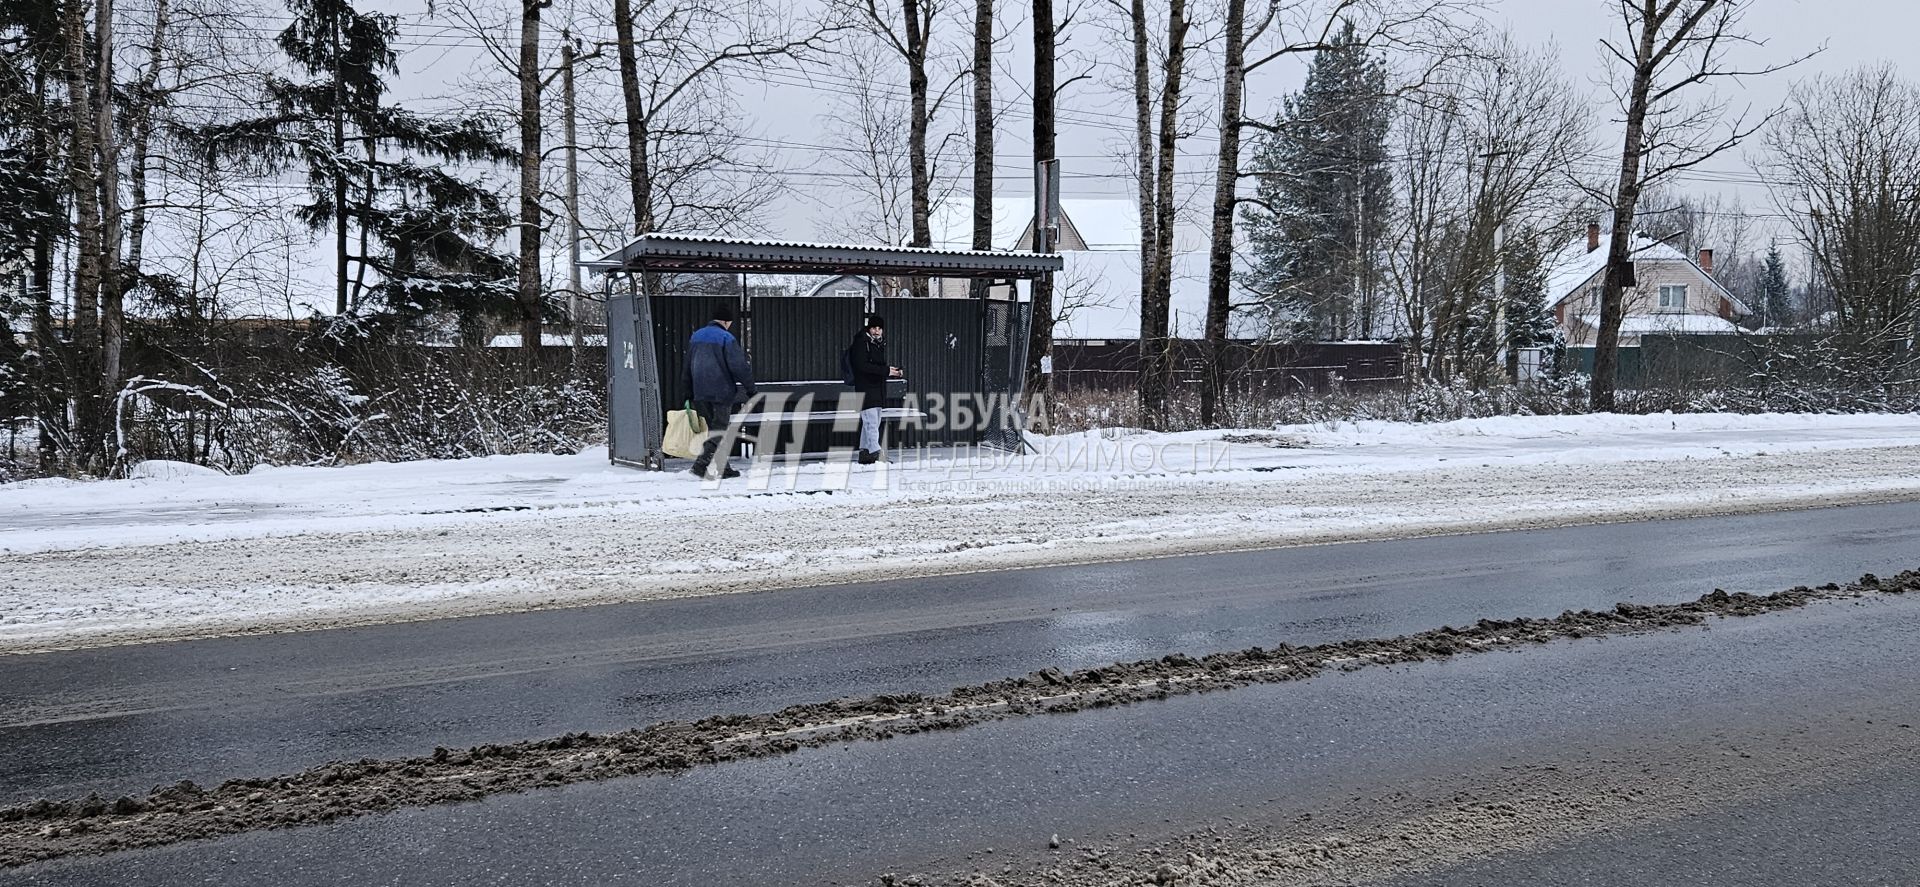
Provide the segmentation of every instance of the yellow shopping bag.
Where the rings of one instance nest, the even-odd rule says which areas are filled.
[[[666,455],[683,458],[698,458],[708,430],[705,420],[691,408],[690,401],[683,410],[669,412],[661,449]]]

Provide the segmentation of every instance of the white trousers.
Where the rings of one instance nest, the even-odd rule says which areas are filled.
[[[880,448],[881,410],[878,406],[860,410],[860,449],[864,452],[878,452]]]

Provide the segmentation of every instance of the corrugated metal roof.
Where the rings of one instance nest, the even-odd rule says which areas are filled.
[[[651,234],[636,238],[625,247],[588,266],[603,273],[623,271],[658,271],[759,273],[768,274],[859,274],[936,277],[1029,278],[1061,270],[1062,261],[1059,255],[989,251],[956,250],[724,238],[687,235]]]

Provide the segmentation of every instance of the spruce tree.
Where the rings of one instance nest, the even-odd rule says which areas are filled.
[[[1784,263],[1777,244],[1769,247],[1761,276],[1762,312],[1762,325],[1768,327],[1790,325],[1794,321],[1790,287],[1786,275]]]
[[[485,246],[511,224],[507,207],[498,195],[455,170],[458,163],[504,163],[515,156],[501,139],[501,127],[483,117],[444,118],[421,115],[385,101],[389,78],[397,73],[396,20],[390,15],[358,12],[348,0],[289,0],[294,22],[277,36],[278,46],[308,81],[269,78],[266,88],[270,114],[210,129],[202,134],[213,152],[232,159],[277,168],[297,164],[305,168],[310,196],[298,216],[316,231],[331,229],[335,243],[336,313],[373,314],[408,320],[432,313],[452,312],[468,327],[482,315],[505,316],[513,312],[515,262]]]
[[[1374,295],[1380,279],[1378,250],[1391,209],[1391,178],[1385,155],[1391,117],[1384,64],[1361,45],[1349,21],[1327,48],[1316,54],[1301,92],[1286,99],[1271,134],[1259,142],[1252,164],[1257,177],[1257,202],[1243,213],[1252,255],[1244,283],[1267,300],[1275,321],[1275,334],[1330,339],[1373,336]]]
[[[56,285],[56,258],[60,241],[70,238],[65,149],[71,117],[61,100],[66,41],[62,24],[66,8],[43,0],[0,0],[0,315],[5,315],[0,340],[0,399],[8,400],[9,416],[28,406],[36,418],[41,469],[52,470],[61,456],[57,442],[72,441],[70,396],[87,383],[73,372],[75,344],[60,337],[54,327],[53,292]],[[25,334],[25,343],[16,345],[15,334]]]
[[[1531,239],[1523,242],[1509,242],[1505,257],[1506,277],[1503,298],[1505,305],[1505,341],[1503,345],[1507,352],[1507,371],[1510,377],[1517,375],[1519,349],[1552,346],[1556,344],[1556,331],[1553,319],[1547,310],[1547,277],[1543,252],[1537,245],[1539,240]]]

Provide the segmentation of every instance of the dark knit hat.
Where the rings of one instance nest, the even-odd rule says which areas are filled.
[[[885,328],[885,322],[883,317],[878,314],[869,314],[866,318],[865,324],[863,328]]]
[[[717,321],[721,321],[730,323],[735,321],[736,317],[734,310],[731,306],[725,303],[720,303],[715,306],[711,319]]]

